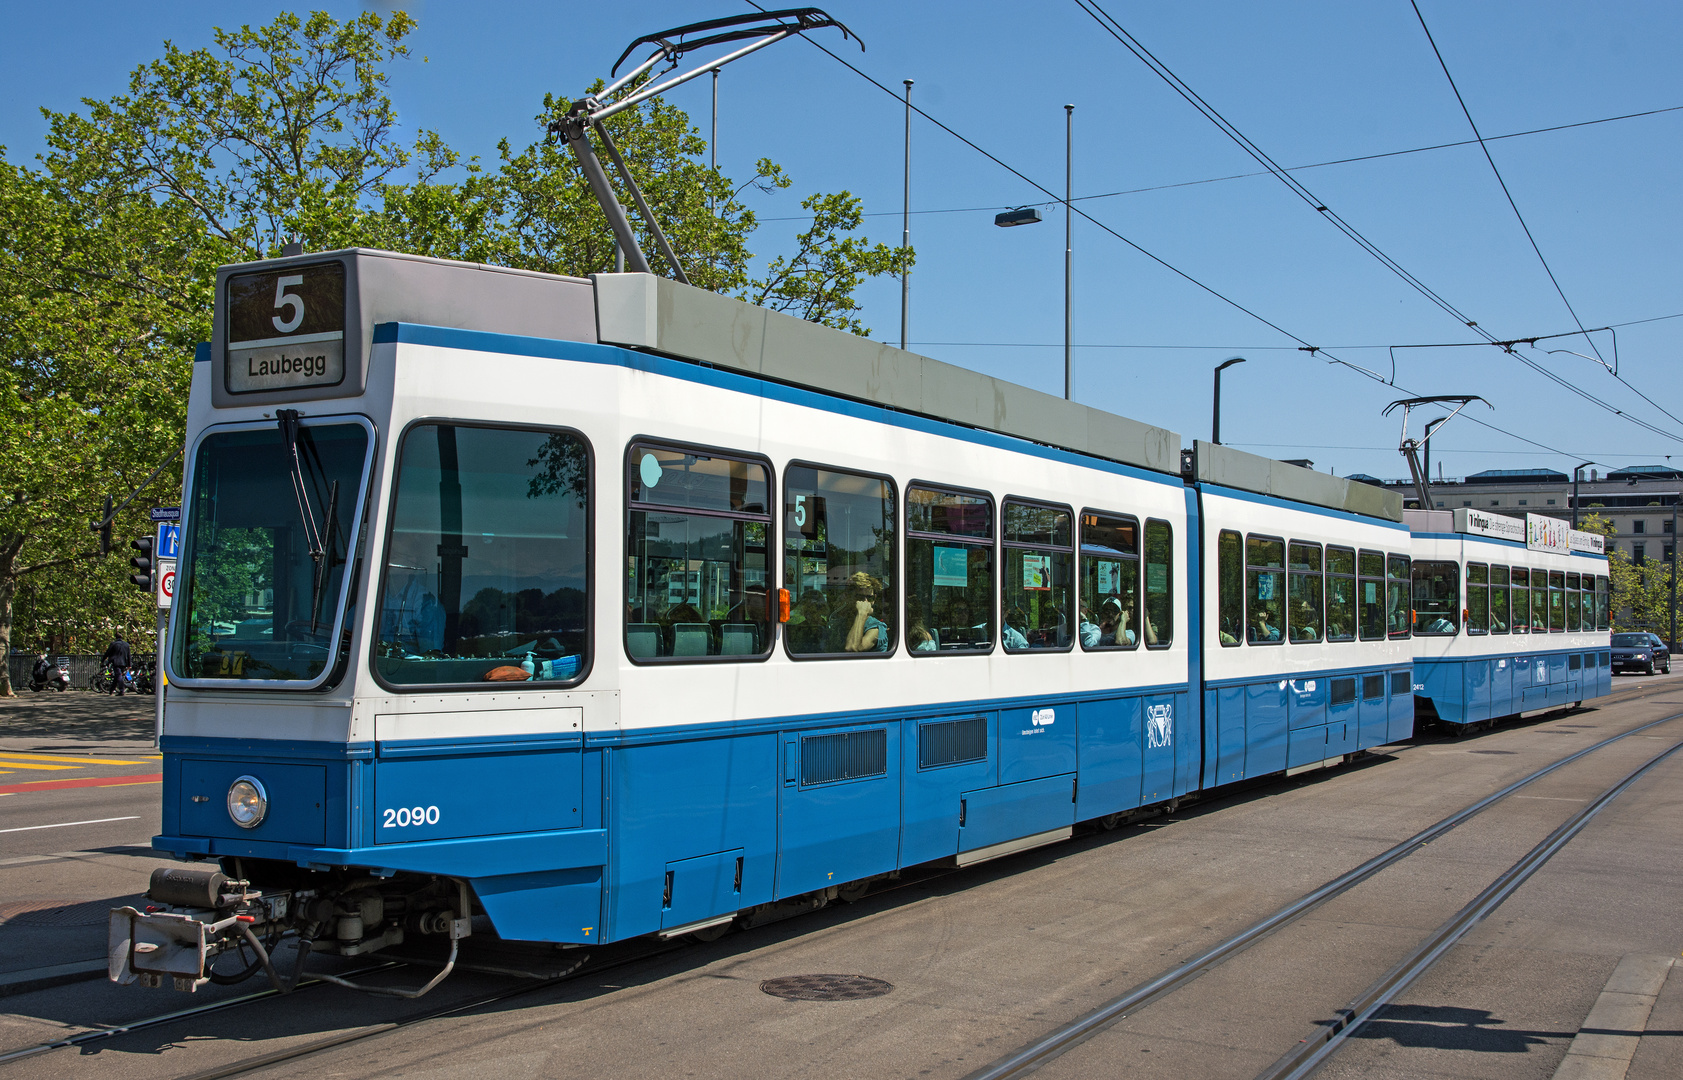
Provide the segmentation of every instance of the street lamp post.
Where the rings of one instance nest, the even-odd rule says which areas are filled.
[[[1445,416],[1430,421],[1426,424],[1423,445],[1424,470],[1428,487],[1431,479],[1430,470],[1430,442],[1432,435],[1436,428],[1447,421],[1449,417]],[[1421,506],[1422,510],[1433,509],[1429,506]]]
[[[1220,414],[1221,392],[1221,374],[1224,369],[1233,365],[1245,362],[1247,358],[1236,356],[1224,361],[1214,369],[1214,382],[1212,428],[1212,443],[1220,446]]]
[[[905,78],[904,161],[903,190],[903,228],[902,247],[909,247],[909,199],[910,177],[910,122],[911,118],[910,95],[914,80]],[[903,269],[901,276],[901,298],[902,302],[900,348],[906,351],[908,344],[909,307],[909,282],[908,271]]]
[[[1073,104],[1066,104],[1066,192],[1065,201],[1066,239],[1065,264],[1065,301],[1064,396],[1067,401],[1071,398],[1072,372],[1072,314],[1071,291],[1072,278],[1071,213],[1072,173]]]
[[[1596,462],[1587,461],[1575,466],[1573,474],[1572,510],[1571,524],[1573,528],[1577,528],[1579,524],[1579,485],[1582,469]]]
[[[1677,560],[1678,556],[1677,539],[1678,505],[1680,495],[1674,492],[1673,497],[1672,528],[1672,553],[1670,571],[1669,596],[1669,630],[1667,642],[1668,649],[1677,639]]]

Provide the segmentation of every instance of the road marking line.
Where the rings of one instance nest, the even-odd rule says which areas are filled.
[[[108,850],[88,850],[15,857],[7,859],[0,859],[0,868],[50,861],[85,860],[138,857],[151,857],[167,859],[167,855],[155,851],[146,845],[123,845],[127,852],[115,848]]]
[[[135,763],[140,758],[120,759],[108,759],[91,757],[52,755],[38,752],[18,751],[0,751],[0,758],[20,758],[31,760],[80,764],[128,765]],[[146,755],[146,757],[156,759],[162,755]]]
[[[93,787],[130,786],[162,782],[162,773],[154,774],[137,774],[122,776],[38,781],[22,783],[0,787],[0,795],[43,791]]]
[[[43,770],[70,770],[78,766],[62,764],[50,764],[37,762],[12,760],[0,756],[0,763],[8,767],[7,771],[14,769]]]
[[[22,831],[32,831],[37,830],[130,820],[139,820],[138,816],[125,816],[102,819],[95,819],[63,823],[4,829],[0,829],[0,833],[12,833]]]

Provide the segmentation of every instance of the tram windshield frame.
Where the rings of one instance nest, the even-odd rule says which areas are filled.
[[[299,461],[294,464],[281,427],[274,421],[222,424],[203,430],[193,448],[187,480],[178,587],[172,610],[167,664],[171,681],[187,689],[315,690],[342,680],[349,655],[345,638],[362,569],[358,552],[365,526],[369,480],[378,445],[376,426],[364,415],[346,414],[302,418],[299,423]],[[304,483],[304,503],[295,486]]]

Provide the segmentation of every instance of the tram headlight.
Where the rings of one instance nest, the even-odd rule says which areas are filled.
[[[265,789],[258,779],[249,775],[243,775],[236,779],[230,787],[227,796],[227,807],[229,815],[235,824],[243,828],[255,828],[265,819],[269,806]]]

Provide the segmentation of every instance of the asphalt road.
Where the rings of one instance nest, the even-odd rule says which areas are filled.
[[[275,1070],[346,1076],[717,1077],[899,1076],[955,1080],[1184,959],[1476,798],[1595,740],[1683,709],[1680,676],[1618,678],[1611,702],[1458,740],[1427,738],[1365,763],[1212,799],[1172,817],[880,891],[857,903],[635,960],[510,1000],[338,1047]],[[1552,1077],[1621,959],[1677,956],[1683,941],[1683,753],[1650,772],[1323,1069],[1323,1077]],[[1683,738],[1682,718],[1571,764],[1202,977],[1180,994],[1129,1017],[1041,1069],[1046,1080],[1106,1077],[1251,1077],[1309,1034],[1548,832],[1627,771]],[[148,698],[132,704],[72,696],[0,706],[0,838],[0,974],[103,952],[103,929],[5,913],[36,902],[89,912],[140,891],[157,858],[140,847],[158,826]],[[2,1067],[0,1072],[58,1080],[121,1069],[125,1080],[192,1074],[417,1012],[421,1007],[325,987]],[[0,1051],[227,996],[216,988],[192,997],[95,981],[0,998]],[[1683,1076],[1683,968],[1671,969],[1625,1076],[1645,1080]],[[785,1001],[760,991],[762,980],[813,973],[867,974],[893,986],[881,997],[837,1002]],[[421,1004],[467,1002],[520,984],[504,978],[458,973]]]

